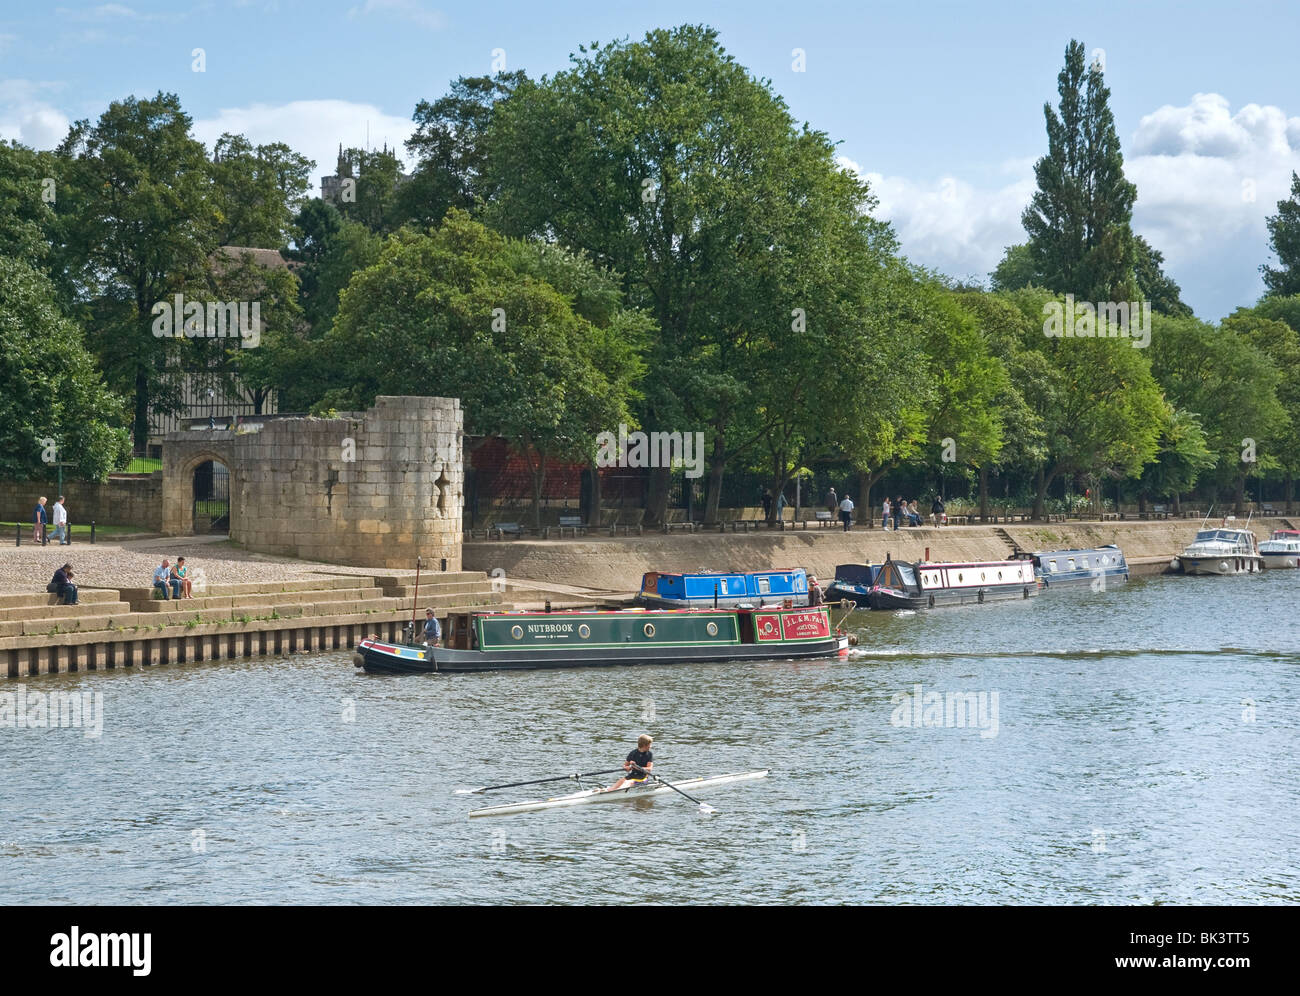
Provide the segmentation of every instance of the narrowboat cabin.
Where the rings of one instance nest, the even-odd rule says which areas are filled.
[[[1038,584],[1032,563],[1026,560],[979,562],[912,563],[887,559],[881,568],[870,595],[871,607],[876,610],[932,608],[1011,599],[1026,599],[1037,594]]]
[[[523,670],[639,664],[772,660],[829,657],[846,651],[851,639],[842,631],[832,628],[827,606],[796,608],[771,606],[762,608],[675,610],[572,610],[552,612],[494,612],[452,613],[444,629],[445,646],[430,647],[366,639],[359,644],[352,662],[369,673],[394,674]]]
[[[858,608],[870,608],[870,592],[880,573],[881,565],[863,564],[841,564],[836,567],[834,580],[828,587],[825,595],[827,602],[834,603],[851,600]]]
[[[1296,568],[1300,566],[1300,531],[1290,529],[1274,530],[1269,540],[1262,542],[1258,548],[1266,569]]]
[[[1101,587],[1125,584],[1129,579],[1129,566],[1120,548],[1114,544],[1102,547],[1087,549],[1075,549],[1017,554],[1032,563],[1037,577],[1044,587],[1096,586]]]
[[[644,575],[640,590],[633,604],[650,608],[722,608],[784,603],[787,598],[794,607],[808,605],[808,582],[806,572],[801,568],[746,572],[712,572],[678,573],[651,572]]]

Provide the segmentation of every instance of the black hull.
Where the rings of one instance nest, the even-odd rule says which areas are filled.
[[[700,648],[657,648],[615,656],[615,651],[595,648],[588,650],[572,649],[536,650],[525,653],[467,651],[436,648],[423,660],[406,659],[367,647],[359,648],[357,654],[366,673],[395,675],[402,674],[463,673],[658,664],[709,663],[819,658],[832,657],[847,646],[846,638],[832,638],[807,644],[783,643],[769,647],[751,644],[737,646]]]
[[[867,609],[871,607],[870,594],[867,590],[859,588],[845,587],[832,583],[827,589],[825,595],[825,602],[830,605],[835,606],[844,601],[849,601],[859,608]]]
[[[984,604],[998,601],[1021,600],[1035,596],[1037,592],[1037,586],[1021,585],[1016,585],[982,589],[942,590],[929,593],[909,593],[905,594],[876,590],[870,596],[872,609],[883,611],[905,609],[917,610],[973,604]]]

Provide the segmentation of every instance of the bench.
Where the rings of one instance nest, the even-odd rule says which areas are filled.
[[[560,537],[563,538],[565,529],[571,529],[575,538],[576,538],[581,530],[584,536],[589,527],[583,523],[580,515],[560,515],[558,518],[558,532]]]
[[[1140,513],[1139,517],[1143,519],[1165,519],[1169,518],[1169,511],[1167,506],[1162,504],[1155,504],[1147,511]]]
[[[1262,503],[1260,506],[1260,514],[1263,516],[1275,517],[1279,514],[1273,505],[1269,503]]]
[[[639,537],[643,533],[643,526],[639,523],[634,524],[620,523],[616,521],[609,526],[609,536],[617,536],[619,529],[623,530],[623,535],[631,535],[633,529]]]
[[[662,526],[662,532],[669,533],[675,529],[684,529],[693,533],[696,529],[696,524],[692,521],[665,521]]]
[[[831,512],[826,510],[815,512],[815,517],[813,521],[817,524],[819,528],[823,528],[836,525],[836,520]],[[808,525],[805,521],[805,529]]]
[[[729,527],[733,532],[740,531],[748,532],[752,529],[756,529],[765,523],[759,520],[747,519],[734,519],[729,521],[721,521],[719,524],[719,532],[725,532]]]
[[[508,535],[516,539],[521,537],[524,533],[524,529],[519,523],[511,522],[494,524],[488,531],[490,533],[495,533],[498,539],[503,539]]]

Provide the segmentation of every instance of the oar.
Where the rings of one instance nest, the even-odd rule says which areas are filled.
[[[717,812],[715,808],[691,796],[684,791],[650,771],[644,769],[637,765],[633,764],[632,767],[683,796],[697,805],[702,813],[713,814]]]
[[[620,768],[586,773],[579,773],[542,779],[467,789],[456,789],[454,794],[478,794],[492,790],[532,785],[567,780],[576,780],[581,778],[614,773],[621,773],[624,769]]]

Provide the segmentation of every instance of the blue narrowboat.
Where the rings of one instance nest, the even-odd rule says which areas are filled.
[[[634,604],[651,608],[696,608],[729,607],[781,603],[789,599],[792,606],[808,605],[808,584],[806,572],[800,568],[747,572],[646,573]]]
[[[841,564],[836,567],[834,579],[827,589],[825,597],[828,604],[849,600],[860,608],[870,608],[870,593],[878,578],[882,565],[862,564]]]
[[[1126,583],[1129,578],[1129,566],[1120,548],[1113,544],[1097,548],[1062,550],[1030,553],[1018,552],[1017,558],[1032,561],[1036,574],[1043,586],[1049,588],[1093,585],[1099,588]]]

